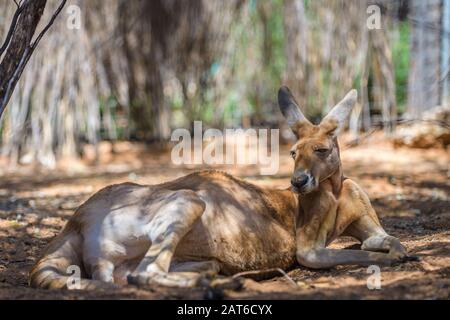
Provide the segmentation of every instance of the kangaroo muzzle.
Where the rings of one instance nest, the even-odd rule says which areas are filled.
[[[314,190],[316,186],[316,181],[314,177],[309,172],[305,171],[296,171],[292,177],[291,180],[291,185],[292,185],[295,192],[302,194],[306,194]]]

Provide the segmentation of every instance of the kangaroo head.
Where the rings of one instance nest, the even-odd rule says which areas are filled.
[[[336,172],[340,166],[340,161],[339,150],[337,142],[337,135],[345,125],[347,119],[357,99],[357,91],[353,89],[335,106],[331,110],[325,118],[317,125],[312,124],[303,114],[290,91],[287,87],[284,86],[279,89],[278,96],[278,101],[280,109],[297,139],[290,152],[295,164],[291,182],[294,191],[300,194],[305,195],[318,189],[320,182],[328,178]]]

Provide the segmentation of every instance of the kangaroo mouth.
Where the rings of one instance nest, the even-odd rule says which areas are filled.
[[[291,184],[291,190],[295,193],[303,196],[313,192],[313,191],[317,190],[318,186],[318,183],[316,183],[316,179],[314,178],[313,178],[309,180],[308,183],[300,188],[295,186],[296,185]]]
[[[291,186],[292,191],[297,194],[303,196],[308,194],[314,191],[313,189],[307,189],[301,188],[303,189],[298,189],[297,187],[293,186]]]

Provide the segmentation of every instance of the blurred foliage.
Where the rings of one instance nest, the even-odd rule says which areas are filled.
[[[168,141],[172,128],[191,128],[194,120],[203,120],[203,127],[281,127],[285,125],[277,106],[277,90],[281,84],[287,84],[294,93],[305,114],[316,122],[352,87],[358,89],[360,99],[350,122],[351,131],[368,130],[373,122],[372,115],[389,122],[405,111],[408,95],[407,89],[410,63],[411,22],[396,19],[402,1],[384,1],[387,24],[379,30],[369,31],[366,25],[368,0],[194,0],[182,2],[175,0],[131,1],[123,0],[107,0],[103,1],[73,0],[81,8],[83,21],[81,30],[68,30],[63,19],[57,21],[30,62],[0,123],[1,153],[15,162],[36,161],[52,167],[57,157],[81,155],[84,143],[95,144],[101,140],[136,139],[152,142]],[[15,7],[13,1],[2,1],[0,5],[1,15],[12,16]],[[5,35],[8,19],[0,19],[0,36]],[[51,6],[57,0],[49,0]]]
[[[405,110],[407,101],[407,95],[408,75],[409,67],[410,33],[410,29],[408,21],[399,22],[397,31],[398,33],[396,41],[393,42],[392,52],[393,56],[393,63],[395,70],[396,95],[398,107],[398,111],[402,114]]]

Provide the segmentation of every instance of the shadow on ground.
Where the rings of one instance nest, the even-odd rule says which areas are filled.
[[[27,287],[27,273],[46,245],[62,228],[75,209],[93,193],[108,184],[129,181],[146,184],[160,183],[191,172],[198,167],[178,167],[170,165],[170,155],[166,153],[156,155],[148,153],[127,156],[141,159],[138,164],[122,163],[119,155],[112,164],[89,167],[75,173],[66,171],[46,172],[33,170],[4,174],[0,180],[0,299],[109,299],[113,298],[166,299],[242,298],[279,299],[448,299],[450,290],[450,211],[448,173],[449,154],[444,150],[426,150],[394,149],[384,142],[369,148],[363,146],[345,150],[342,155],[346,175],[356,180],[368,192],[384,226],[388,232],[401,239],[411,254],[419,257],[420,261],[412,261],[394,266],[381,268],[381,289],[369,290],[366,284],[371,275],[364,267],[340,267],[329,270],[314,270],[298,267],[288,273],[289,279],[281,276],[258,282],[246,280],[241,291],[212,292],[205,288],[190,290],[162,288],[137,288],[131,286],[115,290],[90,292],[37,290]],[[281,149],[281,166],[278,175],[267,177],[259,176],[257,168],[222,168],[263,186],[286,187],[292,170],[288,150]],[[342,238],[331,245],[336,248],[359,247],[351,238]]]

